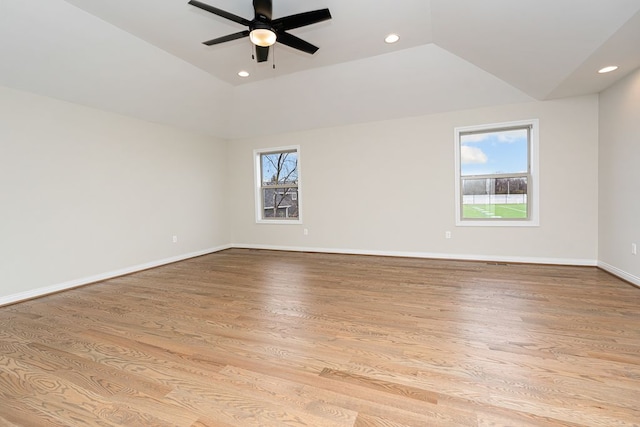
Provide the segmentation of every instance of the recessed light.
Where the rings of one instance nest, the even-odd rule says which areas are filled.
[[[250,75],[249,72],[245,71],[246,70],[242,70],[238,72],[238,76],[242,77],[245,78],[243,77],[248,77]]]
[[[599,70],[598,73],[602,74],[614,71],[618,69],[618,66],[608,66]]]
[[[387,35],[384,40],[387,44],[391,44],[396,43],[400,39],[399,35],[395,34],[392,33],[392,34]]]

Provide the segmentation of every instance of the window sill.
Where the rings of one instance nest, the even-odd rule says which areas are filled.
[[[279,224],[286,225],[298,225],[302,224],[302,220],[285,219],[281,220],[257,219],[256,222],[258,224],[274,224],[281,225]]]
[[[537,227],[540,225],[538,220],[532,220],[507,220],[503,221],[499,220],[456,220],[456,226],[467,227]]]

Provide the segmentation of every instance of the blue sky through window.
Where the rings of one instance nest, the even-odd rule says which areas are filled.
[[[528,158],[527,129],[514,129],[516,130],[495,131],[483,133],[464,134],[460,135],[460,150],[461,176],[496,174],[523,173],[528,171]]]
[[[277,153],[264,154],[261,156],[262,166],[261,165],[262,181],[265,184],[285,184],[296,183],[298,179],[297,162],[297,152],[281,152]],[[278,176],[277,182],[273,179]]]

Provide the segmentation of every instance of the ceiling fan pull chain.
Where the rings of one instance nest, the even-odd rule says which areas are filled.
[[[273,45],[272,48],[272,67],[274,71],[276,67],[275,66],[275,45]]]

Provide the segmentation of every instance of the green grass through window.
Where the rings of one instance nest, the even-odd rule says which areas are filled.
[[[527,218],[527,204],[463,204],[463,219],[473,219],[490,218],[523,219]]]

